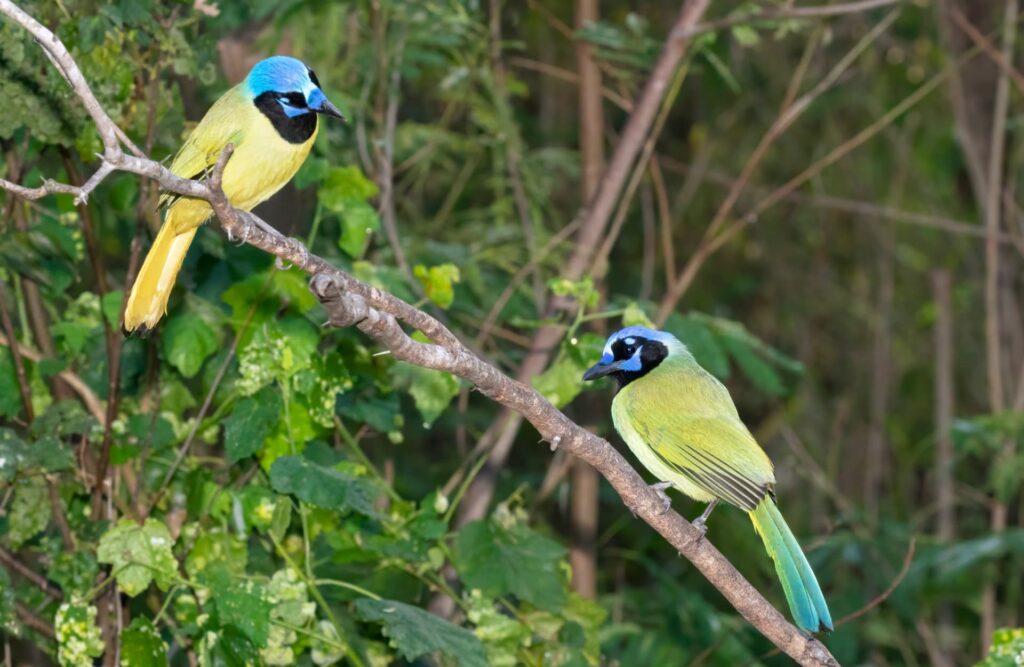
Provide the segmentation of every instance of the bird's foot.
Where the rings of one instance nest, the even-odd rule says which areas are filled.
[[[230,228],[226,228],[226,233],[229,241],[233,242],[237,241],[236,245],[239,246],[246,244],[251,234],[252,229],[254,225],[249,215],[242,215],[242,227],[240,235],[236,238]]]
[[[309,258],[309,253],[305,245],[296,239],[290,237],[285,240],[289,251],[299,256],[297,263],[300,267],[307,265]],[[280,270],[285,270],[291,267],[292,263],[287,263],[279,256],[275,261],[275,266]]]
[[[673,482],[663,481],[650,485],[650,488],[655,492],[662,503],[662,507],[659,514],[666,512],[671,508],[671,500],[665,491],[665,489],[673,487]]]
[[[707,520],[717,505],[719,500],[713,499],[707,506],[702,514],[692,522],[692,525],[699,531],[700,535],[697,541],[699,542],[703,539],[707,532]]]

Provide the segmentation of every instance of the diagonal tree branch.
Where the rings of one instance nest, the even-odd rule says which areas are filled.
[[[579,226],[573,250],[560,277],[572,281],[580,280],[588,270],[610,223],[615,206],[628,179],[633,165],[654,125],[658,112],[687,53],[690,43],[684,33],[702,19],[710,0],[687,0],[681,8],[645,85],[632,110],[621,137],[593,194],[573,223]],[[522,420],[518,413],[504,409],[481,439],[481,449],[490,449],[487,461],[467,491],[456,515],[456,525],[463,525],[484,516],[492,498],[498,473],[508,459]],[[564,335],[564,326],[559,323],[543,325],[536,331],[527,354],[521,363],[516,376],[517,381],[526,382],[543,371]],[[565,299],[551,299],[543,314],[550,316],[570,307]]]
[[[602,473],[630,510],[651,526],[702,572],[741,614],[782,650],[802,665],[838,665],[821,643],[797,631],[735,569],[693,526],[674,511],[663,511],[656,495],[611,444],[577,425],[543,398],[532,387],[509,378],[461,344],[446,346],[419,343],[408,336],[395,317],[348,288],[351,278],[336,269],[314,274],[310,288],[328,311],[330,325],[342,327],[355,326],[391,352],[399,360],[419,366],[452,373],[473,382],[481,393],[523,415],[554,448],[559,447],[592,465]]]
[[[209,201],[226,232],[313,275],[311,287],[329,313],[331,325],[356,327],[389,350],[399,360],[435,370],[450,372],[474,383],[481,393],[527,419],[554,448],[559,447],[594,466],[620,495],[626,506],[690,560],[744,617],[781,650],[802,665],[839,665],[822,643],[793,627],[703,536],[675,511],[663,511],[660,499],[610,443],[577,425],[528,385],[508,377],[473,352],[438,320],[387,292],[364,283],[307,251],[300,243],[282,236],[255,215],[233,208],[220,186],[223,171],[234,149],[227,145],[207,183],[183,179],[146,157],[124,154],[117,142],[117,128],[96,102],[76,64],[56,36],[7,0],[0,0],[0,11],[30,31],[49,54],[87,108],[94,104],[90,111],[106,147],[104,162],[113,170],[130,172],[154,179],[166,190]],[[406,334],[399,322],[421,331],[432,343],[419,343]],[[0,187],[19,195],[17,189],[0,182]]]

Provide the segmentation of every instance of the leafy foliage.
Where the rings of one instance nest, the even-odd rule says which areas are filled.
[[[54,626],[58,644],[58,659],[61,667],[90,667],[93,663],[93,659],[101,655],[104,648],[100,629],[96,623],[97,610],[95,606],[88,605],[78,599],[61,605],[56,614]]]
[[[456,542],[456,560],[460,573],[468,586],[481,590],[486,596],[513,595],[544,609],[559,609],[565,600],[558,570],[559,561],[566,555],[562,546],[528,529],[512,517],[498,516],[468,525],[460,532]]]
[[[1024,661],[1024,628],[1012,629],[1007,628],[994,631],[988,653],[984,660],[978,663],[977,667],[1014,667]]]
[[[482,643],[472,632],[453,625],[424,610],[397,601],[362,599],[357,601],[355,609],[358,616],[363,620],[382,624],[386,634],[396,646],[403,657],[411,661],[421,656],[440,650],[453,658],[460,667],[483,667],[487,665],[486,654]]]
[[[376,493],[375,485],[366,478],[354,475],[339,469],[321,465],[304,458],[293,456],[284,456],[275,461],[270,472],[271,486],[280,493],[293,493],[301,500],[323,508],[338,511],[354,510],[369,515],[375,514],[373,503]]]
[[[696,258],[683,299],[663,323],[734,393],[742,417],[777,464],[777,498],[810,558],[837,617],[863,607],[892,583],[911,537],[926,535],[893,596],[824,640],[843,664],[927,662],[934,651],[916,629],[940,617],[954,624],[956,664],[978,660],[979,591],[994,583],[1001,612],[1020,607],[1024,549],[1019,508],[1024,467],[1022,412],[991,412],[983,377],[980,247],[969,228],[981,210],[966,192],[971,179],[947,98],[932,92],[876,138],[813,176],[812,187],[761,211],[767,194],[896,105],[957,57],[942,45],[932,8],[901,4],[897,21],[824,96],[816,97],[750,176],[731,217],[743,225],[710,259],[702,254],[701,225],[715,217],[725,192],[771,124],[780,100],[813,88],[883,14],[877,11],[816,21],[754,18],[764,3],[712,4],[708,21],[729,21],[728,28],[693,36],[674,100],[623,218],[604,266],[566,280],[588,166],[580,149],[574,43],[590,43],[602,73],[604,134],[616,142],[674,20],[679,3],[601,3],[602,19],[572,30],[573,3],[499,3],[500,21],[479,1],[17,0],[66,43],[102,104],[131,140],[156,159],[171,157],[204,110],[260,56],[289,51],[311,64],[349,124],[323,119],[313,152],[290,186],[258,212],[331,263],[434,314],[491,363],[516,376],[538,327],[562,327],[546,367],[527,381],[579,423],[611,436],[608,384],[581,382],[618,323],[655,326],[664,296]],[[15,569],[0,567],[0,629],[16,637],[14,663],[52,658],[63,665],[88,665],[117,648],[125,665],[415,665],[785,664],[701,577],[623,506],[606,485],[584,499],[562,460],[536,448],[536,434],[523,427],[506,464],[488,466],[486,448],[501,426],[494,406],[454,376],[396,362],[357,331],[329,329],[303,274],[224,240],[212,225],[198,232],[161,325],[149,339],[120,339],[119,319],[135,247],[145,248],[159,219],[152,185],[130,174],[114,174],[80,207],[63,195],[32,203],[0,198],[0,300],[11,320],[0,344],[0,548],[45,581],[47,591]],[[6,19],[0,22],[0,175],[27,185],[81,180],[96,170],[100,139],[58,72],[24,30]],[[934,538],[936,465],[932,269],[955,269],[955,540]],[[742,513],[720,508],[708,536],[780,608],[785,604],[770,565]],[[574,593],[570,549],[595,555],[596,600]],[[1019,630],[1000,630],[984,666],[1008,664],[1021,652]],[[493,480],[494,509],[464,522],[473,480]],[[1013,307],[1005,306],[1007,384],[1014,385],[1020,354]],[[117,647],[102,640],[112,588],[126,616]],[[1007,145],[1007,192],[1019,177],[1013,105]],[[1012,303],[1018,257],[1007,242],[1003,259],[1006,303]],[[581,507],[596,521],[597,539],[575,534]],[[1008,527],[993,533],[989,507],[1004,503]],[[869,481],[868,449],[881,446],[878,479]],[[39,632],[39,620],[53,624],[56,642]]]

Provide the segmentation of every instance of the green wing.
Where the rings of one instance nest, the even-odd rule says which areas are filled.
[[[170,169],[176,175],[194,180],[204,178],[212,169],[225,146],[230,142],[237,147],[245,135],[238,119],[249,117],[241,114],[240,105],[248,104],[237,87],[228,91],[216,101],[192,132],[173,159]],[[178,194],[166,193],[160,198],[159,207],[169,206],[181,198]]]
[[[630,416],[630,423],[663,463],[706,492],[745,510],[753,511],[765,496],[771,494],[774,483],[773,465],[736,413],[735,407],[725,387],[702,369],[676,369],[668,367],[658,369],[624,388],[619,398],[627,400],[623,406]]]

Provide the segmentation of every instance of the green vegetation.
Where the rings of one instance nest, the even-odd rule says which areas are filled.
[[[607,388],[580,380],[618,324],[663,324],[731,389],[743,417],[776,464],[778,501],[817,574],[838,626],[821,640],[843,665],[1019,665],[1024,646],[1024,327],[1021,276],[1022,94],[1019,71],[1007,75],[954,18],[956,5],[995,52],[1004,48],[1004,8],[993,3],[898,2],[828,18],[788,16],[785,2],[716,2],[704,20],[725,22],[694,37],[657,113],[652,136],[582,278],[566,277],[596,150],[580,138],[582,100],[574,48],[590,44],[601,77],[600,146],[611,157],[681,3],[601,1],[601,20],[573,29],[577,2],[446,0],[22,0],[16,3],[62,38],[109,115],[146,155],[168,159],[213,101],[264,55],[288,52],[308,62],[350,123],[324,123],[313,153],[291,184],[257,213],[340,268],[435,315],[482,356],[515,377],[544,326],[560,327],[547,363],[527,380],[575,421],[613,440]],[[356,329],[331,328],[303,273],[205,226],[189,253],[162,326],[149,338],[123,338],[119,330],[125,290],[159,222],[157,187],[133,174],[114,173],[81,206],[63,194],[31,202],[0,194],[0,638],[11,664],[125,665],[781,665],[790,663],[648,525],[635,519],[604,480],[589,492],[584,471],[522,426],[507,457],[487,459],[503,432],[500,408],[454,376],[397,362]],[[96,169],[102,144],[82,105],[25,29],[4,18],[0,22],[0,177],[34,188],[48,179],[80,185]],[[709,521],[708,539],[781,611],[787,606],[770,562],[743,513],[721,506]],[[704,507],[673,495],[675,509],[694,518]],[[1009,44],[1007,63],[1019,63],[1021,46]]]

